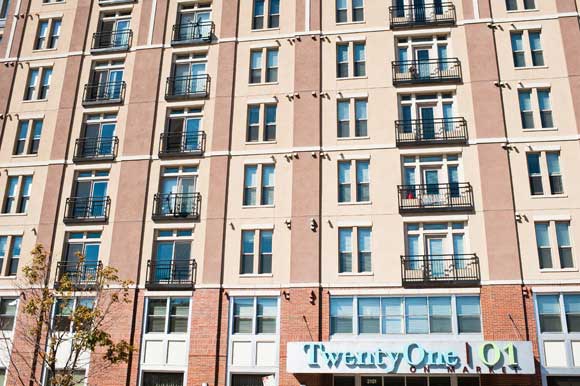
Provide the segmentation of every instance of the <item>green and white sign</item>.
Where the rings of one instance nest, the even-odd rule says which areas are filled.
[[[287,371],[291,373],[342,373],[371,374],[376,373],[389,374],[455,374],[534,374],[535,370],[532,343],[525,341],[434,341],[383,342],[340,341],[332,342],[296,342],[288,343],[287,362]]]

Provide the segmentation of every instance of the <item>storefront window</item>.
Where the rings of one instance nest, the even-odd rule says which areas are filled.
[[[476,376],[454,376],[434,375],[432,376],[360,376],[360,385],[363,386],[450,386],[454,385],[461,386],[480,386],[480,379]],[[354,386],[358,384],[355,376],[334,376],[334,386]],[[458,382],[454,383],[454,378]]]
[[[330,320],[331,334],[424,334],[481,333],[481,317],[479,296],[439,296],[437,297],[332,297],[330,303]],[[576,311],[580,320],[580,301],[578,307],[574,308],[576,303],[571,303],[571,309]],[[456,302],[456,316],[453,312],[452,302]],[[457,319],[455,332],[453,318]],[[571,311],[571,318],[577,317]]]

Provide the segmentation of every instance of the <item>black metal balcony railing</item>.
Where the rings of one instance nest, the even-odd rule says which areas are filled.
[[[178,132],[173,133],[169,132],[163,132],[160,137],[159,157],[180,156],[202,155],[205,149],[206,137],[205,132],[190,133]]]
[[[481,278],[479,260],[475,254],[466,254],[450,255],[430,255],[408,256],[401,256],[402,278],[403,286],[410,287],[451,286],[466,286],[479,285]]]
[[[111,201],[110,197],[75,197],[67,198],[66,201],[64,223],[78,222],[103,222],[108,220]]]
[[[195,259],[189,260],[174,260],[170,262],[158,262],[154,260],[149,260],[147,265],[146,288],[151,290],[168,289],[193,289],[195,284],[197,265]]]
[[[111,160],[115,159],[118,149],[118,145],[119,141],[117,136],[111,137],[85,137],[76,139],[75,144],[75,149],[73,157],[73,161],[78,162],[78,161]]]
[[[399,207],[400,213],[413,212],[438,211],[472,211],[474,207],[473,189],[469,183],[449,183],[447,184],[402,185],[398,186]]]
[[[206,43],[211,41],[216,27],[212,21],[204,21],[204,22],[177,24],[173,26],[172,45],[180,45],[200,43]]]
[[[201,203],[201,194],[197,193],[159,193],[154,196],[153,218],[156,220],[171,219],[179,218],[186,219],[199,219]]]
[[[414,5],[398,6],[393,6],[389,7],[390,25],[392,29],[401,28],[409,28],[425,26],[442,25],[455,25],[456,21],[456,12],[454,4],[450,2],[442,2],[444,3],[419,6]]]
[[[126,90],[126,83],[122,81],[120,82],[113,82],[93,83],[85,85],[83,96],[83,105],[114,104],[118,104],[123,103]]]
[[[429,83],[458,82],[462,81],[462,68],[459,59],[455,58],[449,58],[445,59],[416,60],[404,61],[392,61],[393,85],[399,85]]]
[[[55,287],[59,288],[65,280],[70,282],[74,289],[91,287],[95,285],[98,277],[98,273],[102,266],[101,262],[65,262],[57,262],[57,272],[56,276]]]
[[[468,139],[467,121],[461,117],[453,117],[451,118],[445,118],[426,120],[421,119],[407,120],[399,120],[395,121],[396,135],[396,142],[398,146],[413,145],[446,144],[466,144]]]
[[[166,91],[166,99],[183,99],[204,98],[209,95],[210,77],[207,73],[202,75],[197,75],[174,77],[167,78]]]
[[[133,35],[132,30],[122,30],[118,31],[103,31],[94,33],[92,43],[91,49],[92,53],[110,51],[123,51],[127,50],[131,47]]]

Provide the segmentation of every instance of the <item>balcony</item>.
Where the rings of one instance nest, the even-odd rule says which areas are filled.
[[[398,185],[399,208],[399,213],[437,212],[446,211],[474,211],[474,204],[473,191],[470,183],[451,183],[449,184]]]
[[[396,61],[392,62],[393,85],[398,86],[435,83],[459,83],[462,79],[462,70],[460,61],[456,58],[450,58],[447,59],[413,60],[409,61]]]
[[[165,157],[188,156],[197,156],[202,155],[205,149],[206,137],[205,132],[190,133],[178,132],[170,133],[172,132],[163,132],[160,137],[159,157],[161,158]]]
[[[135,0],[99,0],[99,5],[101,6],[114,5],[127,4],[134,3],[137,1]]]
[[[70,282],[73,288],[77,290],[90,290],[96,283],[99,270],[102,269],[102,262],[65,262],[57,262],[57,268],[55,284],[55,288],[59,289],[65,280]]]
[[[76,139],[75,144],[75,148],[73,158],[73,162],[91,161],[114,160],[116,157],[118,150],[118,145],[119,141],[117,136],[111,137],[85,137]]]
[[[168,100],[193,99],[206,98],[209,94],[210,78],[208,74],[204,74],[200,75],[193,75],[167,78],[165,98]]]
[[[180,45],[199,44],[209,43],[214,35],[215,27],[214,23],[211,21],[204,21],[195,23],[177,24],[173,26],[173,32],[171,44],[174,46]]]
[[[197,193],[159,193],[154,196],[153,220],[175,220],[179,219],[188,220],[198,220],[200,216],[201,198],[201,194]]]
[[[444,118],[428,120],[419,119],[411,120],[399,120],[395,121],[396,137],[396,142],[398,147],[407,146],[432,145],[440,144],[444,145],[465,144],[468,142],[468,136],[467,123],[465,119],[461,117],[454,117],[450,118]]]
[[[427,27],[446,25],[456,25],[456,12],[454,4],[450,2],[447,2],[437,5],[432,4],[419,6],[411,5],[401,6],[403,7],[393,6],[389,7],[389,13],[391,29]]]
[[[131,47],[133,36],[132,30],[122,30],[118,31],[107,31],[97,32],[93,34],[91,49],[91,54],[108,52],[127,51]]]
[[[67,223],[96,222],[106,222],[108,219],[111,202],[110,197],[71,197],[66,200],[64,222]]]
[[[401,256],[402,281],[403,287],[460,287],[479,286],[481,278],[479,260],[475,254],[470,254],[454,255],[451,254],[447,255],[433,255]]]
[[[197,265],[195,260],[174,260],[170,262],[157,262],[153,260],[149,260],[147,266],[147,273],[145,286],[149,290],[189,290],[194,289],[195,283]]]
[[[83,95],[83,106],[105,105],[114,104],[122,104],[124,100],[126,89],[126,83],[123,81],[119,82],[113,82],[93,83],[85,85]]]

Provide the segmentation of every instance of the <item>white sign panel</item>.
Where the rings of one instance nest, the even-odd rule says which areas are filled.
[[[407,342],[384,342],[336,341],[338,342],[292,342],[287,345],[287,372],[292,373],[315,373],[414,374],[444,373],[449,374],[535,374],[535,367],[531,342],[523,341],[512,342],[502,341],[429,341]]]

